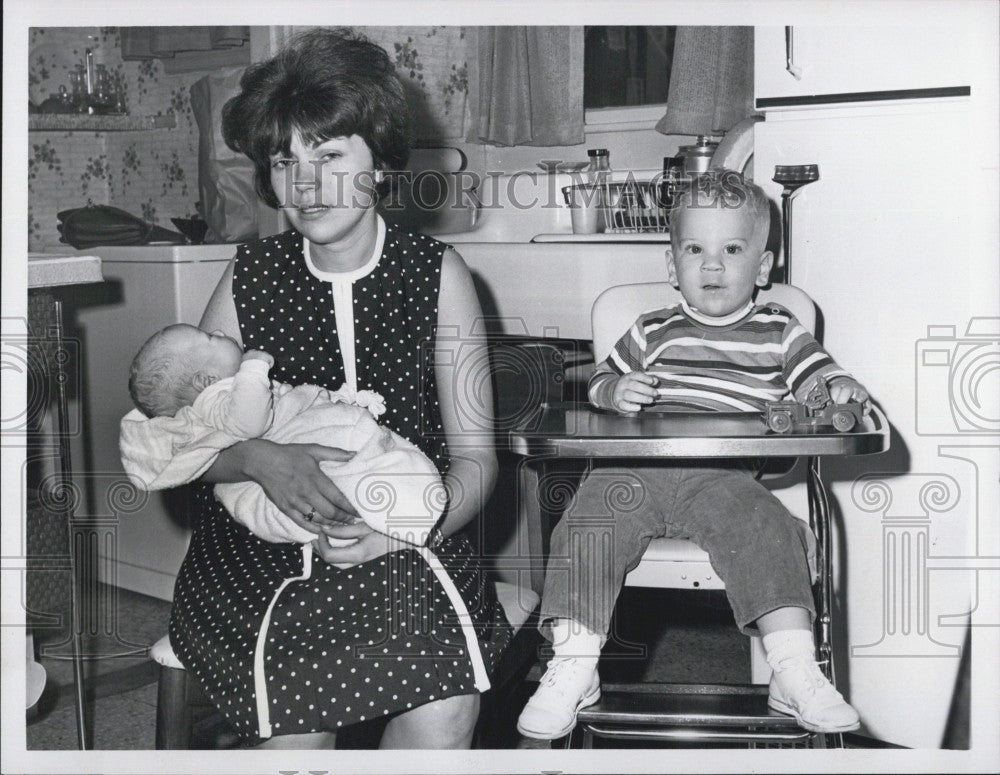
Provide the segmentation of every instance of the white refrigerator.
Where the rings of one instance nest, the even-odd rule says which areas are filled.
[[[168,600],[173,598],[173,585],[190,538],[189,522],[183,491],[140,493],[128,483],[120,462],[118,440],[120,419],[133,408],[127,388],[130,363],[141,344],[158,329],[175,322],[197,324],[208,300],[228,262],[235,254],[235,245],[100,247],[85,251],[101,258],[105,282],[87,298],[81,295],[73,303],[74,323],[85,353],[79,411],[85,431],[73,440],[74,474],[82,496],[76,512],[77,533],[102,582]],[[101,621],[116,614],[111,610],[93,613]]]
[[[834,502],[835,619],[837,684],[862,715],[864,735],[911,748],[939,748],[951,744],[971,711],[956,699],[960,658],[972,622],[972,744],[996,741],[997,652],[1000,537],[998,530],[1000,410],[1000,290],[997,250],[997,80],[996,25],[957,3],[946,18],[864,26],[860,18],[853,27],[757,27],[755,39],[755,98],[765,120],[755,126],[753,177],[778,204],[783,186],[771,181],[776,165],[818,165],[819,179],[800,188],[791,201],[792,282],[811,294],[820,308],[823,341],[836,359],[866,385],[893,425],[892,449],[885,455],[824,462],[824,471]]]

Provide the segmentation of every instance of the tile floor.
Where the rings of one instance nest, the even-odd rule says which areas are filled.
[[[124,590],[117,590],[117,597],[104,598],[111,601],[117,613],[109,616],[100,629],[117,633],[117,637],[84,638],[84,647],[93,657],[85,661],[85,673],[90,694],[90,713],[93,725],[93,745],[96,750],[140,750],[153,748],[156,699],[156,668],[146,654],[147,648],[166,633],[170,606],[168,602]],[[25,731],[28,750],[69,750],[77,748],[72,662],[68,659],[69,647],[62,642],[66,635],[62,630],[38,631],[35,636],[41,663],[47,672],[47,686]]]
[[[670,590],[628,590],[622,594],[616,619],[617,639],[606,648],[601,667],[604,681],[633,681],[742,683],[749,681],[749,642],[736,629],[724,598],[718,593],[687,593]],[[119,589],[116,600],[109,598],[117,615],[109,614],[104,631],[115,631],[118,637],[91,638],[86,642],[92,653],[108,655],[87,661],[94,746],[98,750],[138,750],[153,749],[156,695],[156,668],[143,651],[166,632],[170,603]],[[66,651],[59,632],[36,634],[42,663],[48,674],[48,685],[27,728],[28,750],[71,750],[77,748],[71,661],[56,656]]]

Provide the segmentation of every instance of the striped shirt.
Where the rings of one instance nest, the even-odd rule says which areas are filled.
[[[607,359],[598,366],[589,383],[589,398],[598,407],[613,408],[612,397],[614,385],[620,375],[641,370],[659,379],[657,405],[668,405],[680,411],[762,412],[767,402],[787,399],[790,393],[802,402],[819,379],[828,380],[837,376],[849,376],[786,308],[773,303],[754,306],[743,318],[729,325],[711,326],[697,321],[687,314],[680,305],[643,313],[615,345]]]

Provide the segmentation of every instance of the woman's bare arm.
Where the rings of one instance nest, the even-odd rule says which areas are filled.
[[[441,530],[449,536],[478,517],[495,484],[497,475],[492,386],[489,380],[481,380],[488,357],[482,311],[471,275],[464,261],[456,251],[450,249],[445,252],[442,266],[437,327],[441,333],[436,343],[435,371],[443,422],[451,461],[445,484],[450,497],[449,512]]]
[[[235,263],[235,258],[230,261],[212,294],[207,304],[198,327],[207,332],[220,331],[233,339],[243,347],[243,344],[234,299],[232,293],[232,286]]]

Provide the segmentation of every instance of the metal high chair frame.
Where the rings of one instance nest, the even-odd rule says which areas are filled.
[[[533,587],[540,593],[545,571],[537,564],[548,555],[548,535],[559,515],[545,505],[544,493],[556,476],[565,481],[565,466],[605,458],[736,457],[805,458],[809,521],[817,542],[817,577],[815,581],[817,656],[828,679],[834,682],[833,663],[831,521],[829,502],[821,473],[819,456],[869,454],[888,449],[888,424],[876,407],[858,432],[798,435],[768,433],[762,419],[748,414],[741,429],[696,429],[705,417],[644,413],[634,419],[567,403],[551,405],[511,435],[511,448],[523,456],[519,491],[528,526],[530,551],[535,561]],[[684,684],[603,684],[601,700],[578,714],[584,747],[592,747],[595,737],[619,739],[781,745],[843,746],[842,735],[816,735],[799,727],[794,718],[770,710],[767,705],[769,669],[758,646],[754,685]],[[686,539],[653,539],[642,560],[626,577],[627,586],[716,589],[725,588],[703,551]],[[594,357],[599,364],[641,312],[670,305],[680,295],[669,283],[616,286],[606,291],[594,303],[592,315]],[[816,305],[804,292],[791,286],[775,284],[758,292],[757,302],[775,302],[789,309],[810,333],[815,329]],[[568,499],[563,494],[558,505],[565,506]]]

